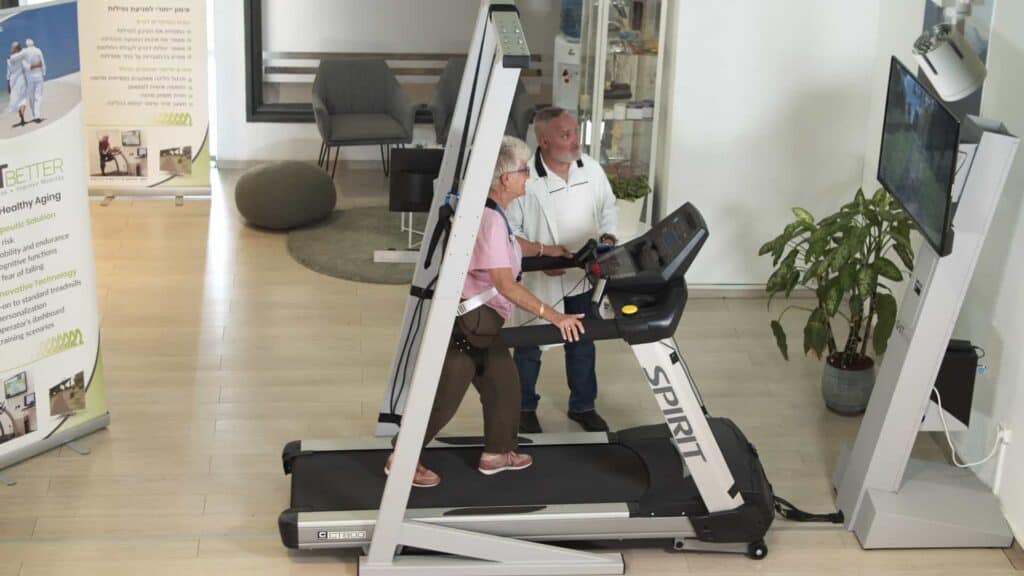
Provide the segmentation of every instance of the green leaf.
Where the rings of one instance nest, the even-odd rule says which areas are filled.
[[[872,211],[868,211],[864,215],[869,224],[876,227],[881,226],[882,222],[882,218],[878,212]]]
[[[858,297],[854,297],[850,299],[851,318],[855,319],[861,317],[864,313],[864,309],[863,305],[864,301]]]
[[[866,199],[862,189],[858,189],[855,195],[854,204],[858,209],[862,209],[866,203]]]
[[[881,257],[874,262],[874,268],[878,275],[886,278],[890,280],[898,282],[902,280],[902,274],[897,266],[890,260],[884,257]]]
[[[844,292],[840,281],[833,281],[830,285],[826,293],[825,304],[825,312],[828,317],[831,317],[835,315],[841,303]]]
[[[857,282],[858,282],[858,293],[864,297],[869,297],[875,292],[875,285],[877,281],[877,277],[874,271],[871,267],[864,267],[859,270]]]
[[[808,224],[813,224],[814,220],[813,216],[810,212],[805,209],[797,207],[792,208],[793,213],[797,218],[798,220],[804,222]]]
[[[777,345],[781,353],[786,360],[789,361],[788,353],[788,349],[786,335],[780,322],[774,319],[771,323],[771,329],[775,337]]]
[[[827,345],[828,335],[828,327],[824,322],[815,320],[815,316],[813,314],[805,326],[804,331],[804,354],[812,350],[818,359],[821,359],[823,353]]]
[[[914,265],[914,256],[912,251],[909,246],[898,241],[894,246],[896,252],[906,269],[913,269]]]
[[[813,233],[809,240],[809,244],[805,256],[805,261],[813,261],[825,254],[825,252],[829,244],[829,239],[827,235],[823,234],[816,237]]]
[[[782,261],[782,265],[786,267],[792,267],[794,266],[799,255],[799,249],[795,247],[790,251]]]
[[[848,292],[854,289],[857,282],[857,270],[862,269],[860,266],[860,260],[850,263],[841,269],[839,274],[840,282],[843,292]]]
[[[829,262],[829,265],[832,270],[840,270],[842,267],[852,255],[854,251],[850,244],[844,242],[834,252]]]
[[[886,207],[888,203],[889,198],[888,193],[884,188],[880,187],[875,192],[872,197],[871,202],[876,208],[882,209]]]
[[[911,245],[910,238],[910,233],[911,227],[908,221],[903,221],[896,224],[894,224],[890,231],[890,235],[898,242],[906,244],[909,249]]]
[[[800,280],[800,284],[807,284],[812,279],[817,278],[820,273],[827,263],[825,260],[817,260],[806,269],[803,276]]]
[[[766,291],[772,294],[783,289],[783,282],[789,271],[784,267],[779,267],[770,276],[766,284]]]
[[[786,248],[786,246],[790,239],[790,237],[788,234],[784,233],[780,242],[773,247],[772,254],[773,262],[773,266],[777,266]]]
[[[800,277],[800,272],[794,268],[789,273],[786,278],[786,282],[785,297],[788,298],[792,292],[799,283]]]
[[[776,238],[763,244],[758,251],[758,256],[762,256],[766,254],[771,253],[774,249],[777,242],[779,242],[780,238]]]
[[[897,303],[895,298],[890,294],[879,294],[876,301],[875,308],[878,320],[875,326],[872,339],[875,352],[879,356],[885,353],[889,339],[892,333],[895,324],[897,312]]]

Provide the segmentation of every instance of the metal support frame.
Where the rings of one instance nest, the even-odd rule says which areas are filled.
[[[834,477],[838,508],[844,513],[847,529],[855,532],[864,548],[1007,547],[1014,538],[1001,512],[998,498],[969,470],[957,470],[943,463],[912,460],[910,455],[930,403],[930,394],[1020,141],[1002,125],[968,115],[961,128],[961,150],[970,158],[956,176],[951,194],[959,201],[952,222],[956,236],[950,255],[942,257],[928,244],[922,246],[899,311],[899,316],[853,448],[841,458]]]
[[[449,129],[444,154],[438,176],[434,183],[434,195],[428,214],[425,230],[434,230],[437,224],[439,211],[446,201],[446,197],[457,177],[455,173],[460,154],[460,144],[466,129],[467,142],[473,143],[477,132],[483,98],[479,96],[470,101],[474,72],[477,66],[484,26],[487,22],[487,9],[489,2],[481,0],[481,12],[478,16]],[[421,327],[432,307],[430,298],[421,299],[414,293],[407,299],[401,333],[388,378],[387,389],[383,402],[375,435],[382,437],[393,437],[398,431],[397,418],[388,418],[392,415],[402,414],[407,401],[412,376],[411,359],[418,355],[422,341],[422,331],[412,327]],[[424,290],[439,275],[441,257],[435,257],[427,267],[427,245],[421,245],[418,255],[412,283],[413,291]],[[408,261],[409,253],[397,251],[375,251],[375,261]],[[484,77],[479,80],[478,94],[484,94],[488,70],[481,66]],[[493,54],[493,42],[489,53],[486,46],[483,54]],[[402,256],[394,258],[387,252],[397,252]],[[464,124],[467,115],[474,121]],[[469,150],[463,150],[463,154],[468,156]],[[461,188],[468,191],[466,183]],[[483,184],[485,191],[489,184]],[[503,134],[503,129],[495,134]]]
[[[621,574],[624,569],[621,555],[599,555],[451,528],[422,524],[405,518],[412,482],[440,375],[443,358],[456,313],[500,145],[520,71],[518,56],[530,59],[514,2],[503,0],[482,0],[451,130],[438,184],[453,183],[454,171],[452,152],[462,142],[461,121],[469,114],[467,142],[472,142],[449,237],[440,262],[432,299],[426,313],[421,345],[412,350],[413,365],[406,409],[368,555],[360,560],[360,573],[369,574]],[[455,555],[446,557],[395,556],[399,546],[408,546]],[[428,256],[423,245],[413,286],[423,287],[434,274],[423,266]],[[435,194],[428,230],[434,228],[442,194]],[[479,65],[473,109],[469,110],[470,92]],[[423,308],[410,302],[406,310],[406,319]],[[448,187],[436,187],[436,192],[447,193]],[[404,355],[400,349],[395,368]]]

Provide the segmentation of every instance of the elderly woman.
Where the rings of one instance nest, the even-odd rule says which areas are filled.
[[[479,472],[489,475],[508,470],[521,470],[532,465],[532,456],[516,452],[520,407],[520,391],[517,372],[508,349],[499,337],[499,331],[516,306],[548,321],[559,329],[565,341],[576,342],[583,332],[582,315],[565,315],[543,302],[518,283],[522,254],[518,241],[514,237],[504,212],[510,202],[524,194],[529,171],[527,163],[531,153],[524,141],[506,135],[502,143],[463,290],[463,313],[458,318],[449,343],[424,441],[428,444],[454,416],[471,382],[480,394],[483,411],[485,444],[478,466]],[[420,488],[439,485],[441,477],[419,463],[412,484]],[[562,247],[556,247],[547,255],[571,255]],[[385,470],[390,470],[392,459],[388,459]]]

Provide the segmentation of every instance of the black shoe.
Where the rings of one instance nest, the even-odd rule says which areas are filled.
[[[536,434],[543,433],[535,411],[529,410],[524,410],[520,412],[519,433]]]
[[[578,413],[568,412],[568,417],[572,420],[580,424],[586,431],[593,432],[605,432],[610,429],[604,419],[594,410],[585,412]]]

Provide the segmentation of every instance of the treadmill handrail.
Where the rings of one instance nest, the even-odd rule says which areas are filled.
[[[524,257],[521,261],[521,268],[522,272],[527,272],[562,269],[578,268],[584,267],[572,258],[564,257],[542,256],[535,256],[533,257]]]
[[[501,338],[507,347],[530,346],[565,343],[560,331],[556,326],[549,324],[541,325],[503,328],[500,333]],[[617,322],[613,319],[597,319],[583,318],[582,322],[584,331],[581,335],[581,340],[607,340],[621,338]]]

